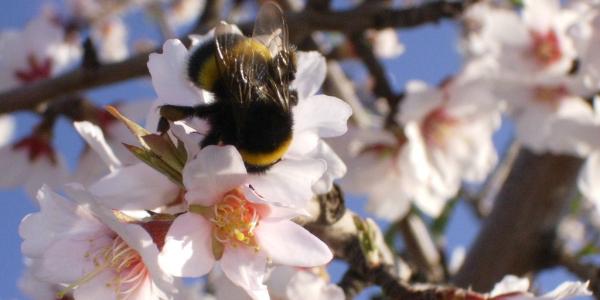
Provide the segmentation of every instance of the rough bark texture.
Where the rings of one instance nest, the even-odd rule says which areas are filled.
[[[526,150],[521,150],[513,167],[497,197],[492,211],[486,220],[463,265],[454,279],[456,286],[471,287],[477,291],[488,291],[506,274],[521,275],[530,271],[542,268],[555,260],[551,255],[555,230],[560,218],[567,208],[576,188],[576,178],[582,163],[581,159],[563,155],[538,155]]]

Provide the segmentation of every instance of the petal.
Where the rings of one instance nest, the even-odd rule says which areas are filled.
[[[119,299],[117,295],[113,286],[115,280],[114,275],[111,271],[104,271],[96,276],[88,282],[76,288],[73,293],[74,299],[104,299],[108,300],[115,299]]]
[[[72,283],[78,280],[95,269],[95,255],[89,255],[90,251],[96,250],[106,246],[110,246],[113,240],[112,236],[106,235],[95,236],[89,235],[81,235],[77,236],[72,236],[58,240],[51,245],[45,252],[41,260],[40,269],[36,275],[42,280],[57,283]]]
[[[298,104],[293,110],[294,118],[294,133],[307,130],[316,133],[321,137],[334,137],[344,134],[347,130],[347,121],[352,113],[352,109],[348,104],[337,98],[324,95],[317,95],[306,99]]]
[[[159,255],[158,262],[161,268],[167,273],[175,276],[196,277],[206,275],[212,268],[215,261],[212,251],[212,246],[211,223],[201,216],[190,213],[186,213],[176,218],[167,233],[162,251]]]
[[[180,40],[172,39],[165,42],[163,46],[163,54],[152,53],[149,58],[148,66],[152,79],[153,86],[158,96],[159,100],[162,104],[185,105],[190,106],[202,103],[201,94],[186,77],[187,72],[186,68],[188,51]]]
[[[115,209],[129,210],[144,209],[154,209],[172,202],[178,195],[180,188],[162,174],[143,163],[139,163],[134,165],[122,168],[104,177],[90,187],[90,192],[97,197],[100,202],[109,207]]]
[[[318,146],[310,156],[316,159],[322,159],[326,162],[327,166],[327,170],[315,185],[313,185],[313,191],[317,194],[321,194],[329,192],[333,186],[333,182],[334,180],[342,177],[346,174],[347,170],[346,166],[341,159],[325,141],[319,140]]]
[[[0,116],[0,146],[6,145],[13,135],[16,123],[14,119],[11,115],[4,115]]]
[[[98,126],[87,121],[81,122],[73,122],[75,128],[82,137],[88,144],[100,157],[109,168],[111,170],[115,170],[122,165],[119,159],[115,155],[112,149],[110,148],[105,139],[102,130]]]
[[[265,255],[260,252],[256,253],[253,249],[242,247],[226,247],[223,256],[220,261],[222,270],[233,283],[241,287],[255,300],[259,299],[270,300],[266,285],[263,283],[266,271],[267,260]]]
[[[258,242],[262,249],[274,263],[299,267],[312,267],[324,265],[333,259],[333,255],[328,246],[301,226],[289,220],[274,222],[263,221],[256,229],[256,235]]]
[[[297,65],[296,79],[292,83],[291,87],[296,90],[298,94],[298,98],[302,101],[310,96],[314,95],[320,88],[324,81],[326,73],[326,65],[325,58],[319,53],[315,51],[305,52],[299,51],[297,54],[298,67]]]
[[[284,159],[276,164],[265,174],[254,174],[250,175],[247,181],[257,193],[269,203],[290,207],[303,208],[313,196],[312,187],[327,169],[324,161],[308,159],[300,160]]]
[[[244,183],[247,177],[246,170],[241,156],[233,146],[208,146],[201,150],[195,159],[187,163],[183,171],[183,182],[187,189],[186,200],[190,203],[202,204],[207,206],[213,204],[220,196]]]

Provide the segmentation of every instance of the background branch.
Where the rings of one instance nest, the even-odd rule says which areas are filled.
[[[496,198],[492,211],[483,224],[479,234],[469,252],[463,265],[454,279],[454,283],[463,287],[470,287],[478,291],[487,291],[506,274],[522,275],[530,271],[542,269],[552,263],[551,253],[557,224],[568,206],[568,201],[575,193],[577,175],[582,164],[582,159],[565,155],[535,154],[523,148],[519,153],[514,165]]]

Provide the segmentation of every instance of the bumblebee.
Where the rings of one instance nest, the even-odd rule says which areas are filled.
[[[249,173],[260,173],[267,170],[281,159],[291,144],[293,127],[292,107],[297,104],[297,93],[289,87],[295,77],[296,69],[296,57],[294,48],[289,45],[287,28],[280,8],[275,3],[267,3],[261,7],[256,20],[252,37],[246,37],[234,27],[223,22],[216,27],[214,40],[202,44],[190,55],[187,67],[188,78],[198,87],[214,94],[214,102],[190,107],[183,106],[165,105],[160,108],[161,121],[158,130],[164,132],[168,127],[168,121],[175,121],[194,116],[208,121],[211,128],[201,143],[201,148],[210,145],[226,144],[235,146],[240,153]]]

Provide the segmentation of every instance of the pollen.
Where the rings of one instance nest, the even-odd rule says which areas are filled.
[[[213,206],[212,216],[209,220],[214,224],[213,233],[214,239],[224,245],[226,244],[235,247],[241,246],[254,248],[257,252],[259,249],[254,234],[255,230],[259,223],[260,218],[257,205],[250,202],[246,199],[242,192],[236,189],[229,192],[224,196],[222,200]]]

